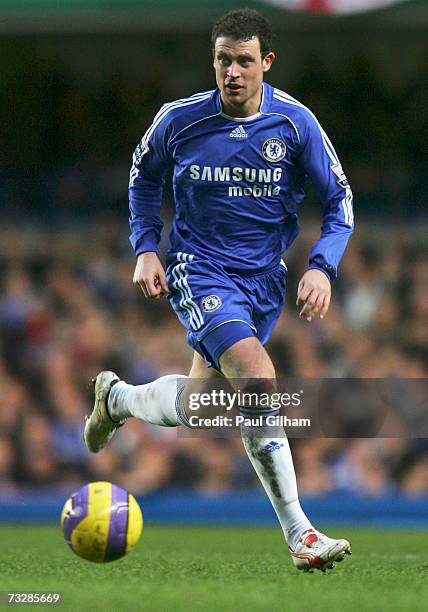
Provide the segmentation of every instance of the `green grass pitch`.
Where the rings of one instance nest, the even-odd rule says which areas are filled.
[[[0,530],[0,591],[62,591],[64,595],[62,610],[100,610],[104,611],[141,610],[145,612],[188,611],[294,611],[312,610],[321,611],[400,611],[422,609],[428,600],[428,564],[426,535],[418,531],[350,529],[327,529],[328,535],[349,537],[354,553],[330,572],[300,573],[293,567],[279,529],[261,528],[165,527],[146,525],[140,543],[127,557],[109,564],[97,565],[79,559],[66,546],[59,526],[1,525]],[[33,610],[35,606],[24,606]],[[50,606],[37,606],[44,609]]]

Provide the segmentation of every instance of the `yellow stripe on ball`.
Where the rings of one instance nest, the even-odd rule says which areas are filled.
[[[141,535],[143,527],[143,518],[141,510],[139,505],[136,500],[132,494],[128,494],[128,524],[126,540],[126,553],[128,553],[135,545],[138,541]]]
[[[110,512],[112,492],[111,482],[93,482],[88,485],[88,516],[83,519],[79,525],[79,529],[74,531],[71,537],[72,546],[80,555],[89,560],[96,562],[104,562],[105,553],[107,545],[110,521]]]

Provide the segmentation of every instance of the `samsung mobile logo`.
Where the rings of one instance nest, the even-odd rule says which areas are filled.
[[[282,175],[282,168],[279,167],[274,169],[268,168],[217,167],[193,165],[190,166],[190,178],[196,180],[222,182],[227,182],[231,181],[238,182],[243,181],[253,183],[262,183],[266,184],[280,182]]]

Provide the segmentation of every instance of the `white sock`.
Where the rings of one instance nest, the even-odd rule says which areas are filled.
[[[242,427],[241,429],[243,443],[249,458],[258,475],[279,519],[285,538],[290,547],[294,549],[302,534],[308,529],[313,527],[304,513],[299,503],[296,479],[292,457],[288,441],[284,433],[284,437],[269,437],[269,428]]]
[[[112,418],[118,421],[132,416],[149,423],[164,426],[176,426],[184,424],[181,418],[180,396],[184,386],[179,382],[188,377],[179,375],[167,375],[147,384],[136,386],[120,381],[111,388],[108,400],[108,409]]]

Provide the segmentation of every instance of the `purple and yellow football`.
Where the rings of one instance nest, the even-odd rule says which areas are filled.
[[[75,553],[86,560],[99,563],[109,562],[120,558],[127,554],[135,545],[139,539],[143,528],[143,519],[141,510],[135,498],[123,488],[109,482],[92,482],[82,487],[67,500],[63,508],[61,516],[61,524],[66,542]]]

